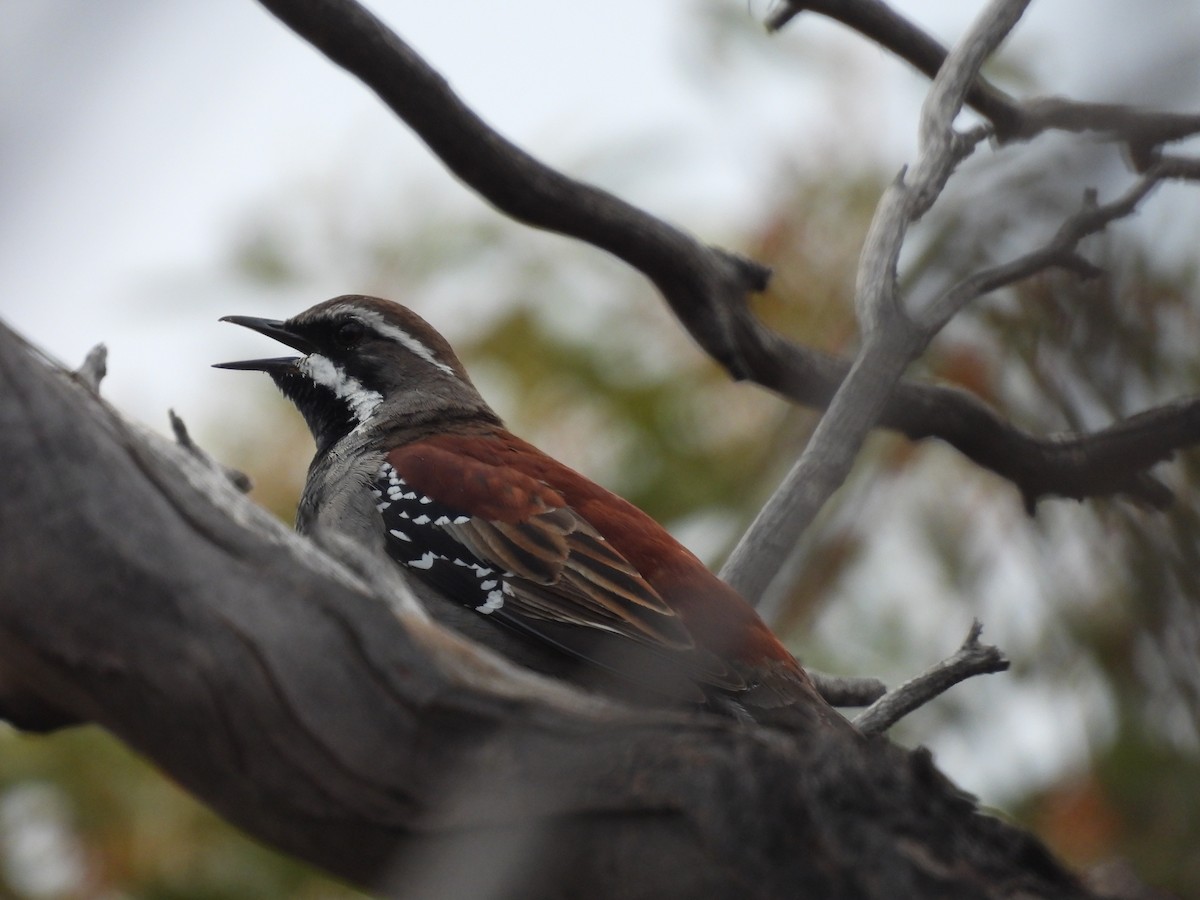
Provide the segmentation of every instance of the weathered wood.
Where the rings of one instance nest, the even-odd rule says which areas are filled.
[[[794,733],[748,726],[714,716],[635,710],[577,693],[517,671],[405,608],[405,598],[382,598],[316,547],[283,528],[192,455],[123,421],[92,392],[0,328],[0,471],[8,472],[0,530],[0,668],[31,699],[110,730],[231,821],[257,837],[354,882],[396,897],[854,897],[1087,896],[1033,838],[983,815],[940,776],[925,755],[813,724]]]

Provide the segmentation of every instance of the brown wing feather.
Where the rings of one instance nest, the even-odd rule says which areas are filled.
[[[507,587],[501,618],[513,617],[534,634],[542,626],[562,648],[588,656],[586,638],[574,649],[570,633],[555,629],[566,626],[613,634],[633,641],[651,655],[670,660],[697,681],[730,690],[745,690],[749,683],[717,654],[698,646],[691,630],[631,561],[565,500],[556,486],[508,465],[509,459],[482,459],[441,446],[441,439],[431,439],[396,449],[387,458],[406,482],[434,500],[471,517],[467,521],[441,526],[470,552],[501,571]]]
[[[571,509],[563,507],[535,515],[520,523],[493,522],[479,519],[444,527],[474,554],[504,570],[511,592],[507,608],[547,619],[604,628],[638,640],[657,642],[673,650],[689,649],[693,644],[691,636],[664,602],[625,559],[607,547],[604,539]]]
[[[556,582],[561,575],[563,564],[570,552],[565,538],[551,523],[536,515],[526,522],[515,525],[474,518],[463,524],[443,526],[446,530],[479,558],[488,561],[502,570],[534,582],[548,584]],[[539,532],[540,540],[531,536]]]

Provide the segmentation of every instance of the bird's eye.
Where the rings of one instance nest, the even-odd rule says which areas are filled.
[[[347,350],[352,348],[361,342],[365,335],[366,329],[364,325],[356,320],[351,320],[339,325],[334,334],[334,342],[340,349]]]

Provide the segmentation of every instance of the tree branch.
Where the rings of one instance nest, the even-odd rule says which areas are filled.
[[[1081,102],[1059,97],[1042,97],[1019,102],[977,74],[965,102],[989,120],[1001,141],[1026,140],[1048,130],[1103,133],[1111,138],[1125,142],[1136,165],[1141,169],[1152,163],[1159,147],[1165,143],[1180,140],[1200,132],[1200,115],[1150,111],[1119,104]],[[943,65],[948,51],[939,41],[879,0],[784,0],[778,9],[767,18],[766,27],[773,32],[781,29],[802,12],[809,11],[824,15],[846,25],[911,64],[914,68],[932,78]]]
[[[824,15],[847,26],[900,57],[931,78],[940,70],[948,54],[947,49],[929,34],[879,0],[782,0],[780,6],[767,18],[766,27],[771,32],[779,31],[802,12],[809,11]],[[966,99],[968,103],[992,122],[998,134],[1006,136],[1018,133],[1022,117],[1013,99],[978,75]]]
[[[572,179],[537,160],[498,134],[461,101],[443,78],[393,32],[354,0],[260,0],[261,4],[328,57],[364,82],[403,120],[456,176],[504,214],[532,226],[583,240],[618,257],[648,276],[674,310],[688,309],[692,336],[738,379],[747,376],[743,347],[730,341],[730,329],[723,324],[730,308],[743,307],[749,295],[765,288],[770,270],[744,257],[699,243],[695,238],[604,191]]]
[[[179,446],[195,456],[198,461],[220,473],[238,490],[242,493],[249,493],[253,488],[253,482],[247,474],[223,465],[194,442],[182,418],[177,415],[174,410],[169,410],[168,414],[173,433]]]
[[[910,319],[896,294],[898,259],[909,226],[931,208],[953,170],[976,143],[978,135],[962,136],[952,128],[970,85],[985,60],[1019,19],[1028,0],[995,0],[981,14],[939,72],[922,112],[920,151],[909,180],[903,171],[890,185],[876,209],[859,261],[854,301],[864,341],[855,363],[833,398],[802,455],[747,530],[722,569],[722,577],[752,602],[757,603],[790,557],[799,538],[834,491],[843,483],[866,436],[877,424],[891,394],[906,367],[924,347],[928,338]]]
[[[967,678],[979,675],[1006,671],[1010,664],[998,648],[978,643],[983,624],[975,620],[964,643],[956,653],[877,700],[853,720],[862,733],[872,735],[884,733],[901,719]]]
[[[76,377],[95,392],[99,392],[101,383],[107,373],[107,347],[103,344],[98,344],[91,349],[80,366],[75,373]]]
[[[1171,158],[1156,162],[1120,197],[1104,205],[1098,205],[1094,192],[1089,192],[1081,210],[1066,220],[1047,244],[1006,263],[984,269],[960,281],[947,290],[922,313],[922,326],[932,335],[937,333],[969,302],[990,292],[1012,284],[1053,267],[1058,267],[1074,271],[1085,277],[1095,277],[1100,271],[1079,255],[1077,248],[1082,239],[1101,231],[1114,221],[1129,216],[1149,194],[1167,179],[1190,180],[1196,178],[1200,165],[1194,161]]]
[[[37,697],[76,718],[102,724],[231,821],[258,838],[373,892],[396,897],[455,898],[465,896],[676,898],[720,896],[863,898],[978,896],[1004,884],[1021,884],[1025,897],[1082,898],[1092,896],[1031,837],[981,812],[934,769],[926,757],[801,717],[787,733],[708,715],[629,709],[522,672],[409,610],[413,607],[284,528],[189,451],[121,421],[90,389],[48,363],[0,326],[0,468],[23,473],[10,486],[0,526],[0,659]],[[381,571],[398,572],[381,554]]]
[[[1080,212],[1066,220],[1046,246],[963,279],[915,315],[915,322],[897,294],[899,256],[908,228],[933,206],[959,162],[972,152],[989,129],[958,133],[952,125],[968,98],[979,95],[979,68],[1021,18],[1029,0],[999,0],[990,4],[940,67],[921,111],[918,164],[896,177],[879,203],[860,257],[855,302],[865,341],[858,360],[830,404],[822,425],[835,413],[848,416],[878,411],[880,423],[892,424],[911,437],[921,436],[906,411],[909,403],[929,401],[903,384],[891,404],[857,399],[858,412],[843,413],[838,401],[859,367],[876,370],[863,381],[881,388],[898,380],[902,371],[969,300],[1056,265],[1090,276],[1097,270],[1076,252],[1081,239],[1132,213],[1146,196],[1165,179],[1195,179],[1200,162],[1167,156],[1153,163],[1125,195],[1100,207],[1092,199]],[[1046,441],[1031,438],[963,403],[964,410],[1001,439],[988,450],[977,435],[949,441],[980,463],[1003,473],[1019,487],[1030,513],[1044,491],[1051,456],[1064,469],[1051,492],[1069,494],[1063,483],[1075,483],[1074,495],[1091,495],[1099,481],[1158,507],[1170,502],[1170,490],[1143,471],[1183,435],[1189,444],[1198,436],[1195,401],[1152,410],[1144,421],[1115,424],[1108,435],[1072,435]],[[757,601],[783,567],[801,533],[846,474],[816,461],[822,457],[811,447],[819,438],[851,442],[828,445],[851,458],[860,445],[860,420],[851,432],[817,429],[810,447],[744,535],[723,569],[723,576],[747,596]],[[869,11],[875,27],[885,20],[887,33],[917,40],[912,28],[896,18],[881,3],[847,3],[837,8]],[[943,407],[938,409],[937,436],[948,439]],[[1078,455],[1061,455],[1068,447]]]

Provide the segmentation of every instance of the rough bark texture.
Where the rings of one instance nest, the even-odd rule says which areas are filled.
[[[270,519],[190,453],[123,422],[80,381],[48,364],[7,329],[0,329],[0,471],[10,472],[0,529],[0,667],[7,710],[40,708],[100,724],[124,740],[235,824],[271,844],[372,890],[404,897],[1081,897],[1090,895],[1033,838],[980,812],[939,774],[926,754],[798,720],[791,734],[709,716],[623,708],[521,673],[443,631],[396,598],[376,597],[363,579]]]

